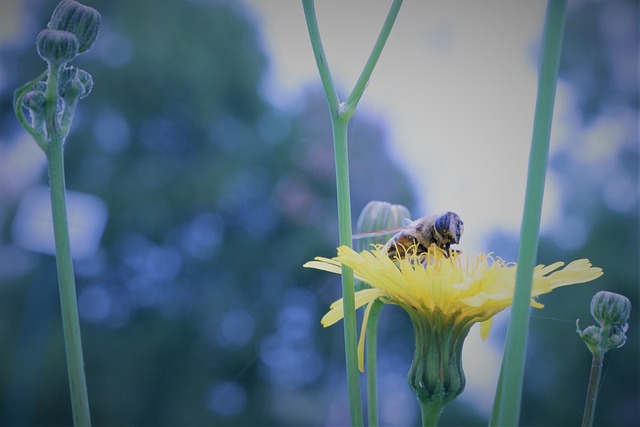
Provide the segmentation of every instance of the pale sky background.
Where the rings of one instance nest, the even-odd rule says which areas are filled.
[[[360,113],[371,113],[385,121],[389,127],[392,150],[414,183],[420,204],[412,213],[416,217],[452,210],[458,212],[465,222],[464,249],[470,253],[491,250],[483,246],[486,233],[498,228],[518,234],[521,219],[537,83],[537,51],[541,38],[546,1],[404,1],[391,35],[359,106]],[[303,86],[319,84],[319,77],[311,49],[301,3],[293,0],[271,2],[247,0],[257,12],[255,18],[264,35],[265,48],[271,56],[271,72],[267,90],[273,102],[285,106],[293,102]],[[328,61],[343,101],[357,79],[386,16],[391,1],[324,1],[315,2],[319,25]],[[545,219],[552,210],[554,192],[548,180],[545,201]],[[556,109],[561,108],[562,96],[560,89]],[[357,112],[351,123],[357,129]]]
[[[538,58],[546,5],[544,1],[420,1],[404,1],[393,30],[359,106],[359,111],[373,114],[388,123],[392,150],[414,184],[419,200],[418,212],[412,212],[415,217],[451,210],[458,212],[466,223],[462,247],[468,253],[492,250],[484,246],[488,233],[498,228],[517,235],[521,221],[537,84]],[[246,0],[255,10],[255,19],[263,34],[265,49],[271,57],[271,71],[266,90],[273,103],[285,107],[292,105],[304,86],[319,84],[319,77],[310,45],[301,2],[296,0],[276,1]],[[391,1],[324,1],[316,1],[316,10],[327,59],[342,100],[346,99],[370,52]],[[466,340],[464,361],[468,382],[462,398],[470,400],[488,412],[492,403],[501,350],[481,342],[475,328]],[[557,206],[552,177],[547,176],[542,228],[554,214]],[[556,101],[556,118],[553,134],[563,125],[558,122],[569,94],[559,85]],[[357,112],[351,121],[357,125]]]

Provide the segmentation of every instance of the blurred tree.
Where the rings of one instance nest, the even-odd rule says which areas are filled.
[[[236,2],[146,0],[122,2],[90,1],[103,15],[103,29],[94,50],[80,58],[77,65],[93,74],[94,92],[81,103],[66,148],[67,188],[99,196],[109,207],[109,219],[99,252],[76,263],[89,393],[94,425],[321,425],[332,397],[323,374],[342,367],[341,359],[328,359],[334,334],[319,333],[321,312],[339,293],[338,281],[306,272],[301,265],[318,254],[334,254],[337,236],[332,143],[326,105],[319,91],[309,90],[295,110],[279,111],[260,95],[268,59],[247,10]],[[0,384],[3,409],[0,424],[62,425],[71,421],[59,326],[54,267],[50,256],[29,253],[8,243],[19,195],[1,193],[0,222],[3,254],[12,256],[9,264],[26,264],[23,270],[0,271],[0,331],[2,338]],[[385,153],[385,130],[378,121],[361,115],[352,136],[354,213],[372,198],[412,205],[411,186]],[[38,74],[44,65],[38,58],[32,42],[2,47],[0,69],[6,80],[0,88],[0,127],[6,151],[25,143],[10,108],[13,89]],[[27,8],[33,13],[32,39],[45,24],[56,2],[31,0]],[[298,407],[287,404],[294,391]],[[44,172],[37,182],[46,183]]]

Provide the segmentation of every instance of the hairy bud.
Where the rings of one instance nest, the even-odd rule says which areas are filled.
[[[88,51],[92,47],[96,40],[101,26],[101,16],[98,11],[73,0],[63,0],[58,5],[54,11],[47,27],[51,29],[65,31],[72,33],[78,38],[79,46],[78,54]]]
[[[629,299],[622,295],[606,291],[600,291],[593,296],[591,303],[591,314],[598,322],[602,326],[606,325],[619,326],[625,325],[628,321],[631,309],[631,304]]]
[[[44,112],[46,100],[45,95],[43,92],[37,90],[33,90],[28,92],[23,96],[22,101],[22,105],[33,113],[40,114]]]
[[[75,35],[65,31],[54,30],[50,29],[44,29],[38,34],[36,43],[38,53],[44,60],[53,65],[61,65],[73,59],[78,53],[78,40]]]
[[[59,94],[64,99],[76,98],[81,99],[89,95],[93,87],[93,81],[91,75],[87,72],[81,69],[74,67],[67,67],[62,72],[60,78]]]

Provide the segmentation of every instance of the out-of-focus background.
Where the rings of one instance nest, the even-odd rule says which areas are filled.
[[[337,244],[336,202],[330,125],[299,1],[147,0],[124,2],[86,1],[102,13],[103,29],[93,50],[73,62],[94,76],[94,91],[80,103],[66,148],[67,183],[87,379],[95,426],[340,426],[348,423],[341,325],[324,330],[318,321],[340,292],[339,278],[300,267],[316,255],[332,256]],[[515,261],[535,98],[537,63],[546,2],[406,2],[349,130],[354,217],[370,199],[406,204],[415,217],[447,210],[457,210],[467,225],[461,248],[466,252],[488,251]],[[640,424],[638,313],[638,2],[631,0],[593,1],[569,1],[538,259],[542,263],[587,258],[605,270],[605,276],[587,285],[562,289],[542,298],[546,309],[533,311],[521,425],[575,425],[580,423],[591,359],[574,330],[577,317],[583,327],[592,324],[588,309],[592,294],[602,289],[626,294],[634,306],[627,345],[607,355],[595,425],[632,426]],[[11,107],[13,91],[39,74],[46,65],[35,52],[35,39],[58,2],[51,0],[2,0],[0,19],[0,425],[68,425],[71,421],[54,261],[48,232],[46,164],[42,153],[18,124]],[[318,2],[318,15],[327,53],[342,99],[352,86],[383,21],[387,5],[351,2]],[[379,373],[381,424],[391,426],[417,425],[419,409],[405,382],[414,344],[410,322],[399,309],[384,307],[380,325]],[[442,425],[486,425],[505,332],[506,312],[483,344],[471,330],[463,360],[468,376],[467,391],[444,411]]]

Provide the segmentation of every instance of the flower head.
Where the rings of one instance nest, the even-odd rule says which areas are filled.
[[[449,257],[435,247],[422,254],[409,250],[405,258],[391,259],[383,248],[379,247],[359,253],[348,247],[342,245],[338,250],[338,256],[331,259],[318,257],[304,266],[339,274],[342,264],[353,269],[355,277],[372,286],[355,293],[356,308],[371,304],[376,298],[385,303],[398,305],[407,311],[412,318],[416,316],[434,320],[441,325],[450,325],[465,334],[474,323],[481,323],[481,336],[486,339],[490,330],[492,317],[512,304],[515,284],[516,264],[482,253],[472,257],[454,253]],[[592,266],[588,260],[582,259],[571,262],[561,269],[564,263],[557,262],[548,266],[540,265],[535,268],[533,278],[531,306],[538,308],[544,307],[535,298],[562,286],[587,282],[602,275],[602,270]],[[320,320],[326,328],[343,318],[343,304],[341,299],[332,304],[329,312]],[[363,348],[364,334],[361,333],[359,347],[360,370],[363,370]],[[367,324],[367,309],[363,323],[362,332]]]

